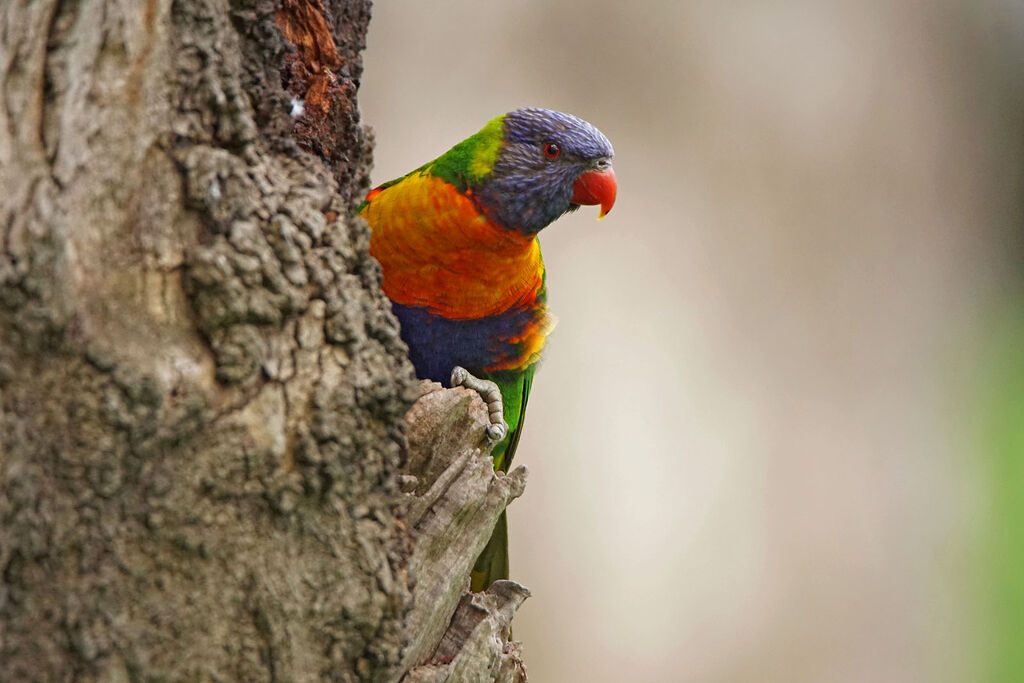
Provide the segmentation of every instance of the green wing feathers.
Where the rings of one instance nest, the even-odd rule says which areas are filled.
[[[500,371],[485,376],[498,385],[504,405],[504,417],[509,429],[509,435],[491,451],[495,470],[508,471],[518,445],[525,419],[526,406],[536,367],[535,363],[520,371]]]

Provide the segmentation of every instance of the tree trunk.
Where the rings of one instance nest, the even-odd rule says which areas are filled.
[[[501,640],[525,590],[506,581],[482,597],[465,593],[470,565],[503,507],[522,490],[524,472],[496,477],[487,465],[482,403],[462,390],[431,391],[412,413],[408,448],[404,415],[420,393],[371,258],[365,224],[350,217],[367,188],[371,145],[359,122],[356,97],[369,0],[217,1],[7,0],[0,13],[0,503],[0,680],[525,680],[516,645]]]

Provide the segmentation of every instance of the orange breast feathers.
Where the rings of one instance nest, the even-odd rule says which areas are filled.
[[[370,253],[380,262],[383,270],[383,288],[388,297],[401,305],[427,308],[432,313],[456,320],[471,320],[501,313],[514,307],[532,306],[543,285],[544,267],[537,239],[496,225],[479,212],[471,199],[459,193],[445,180],[418,172],[389,187],[372,191],[360,214],[368,221],[371,229]]]

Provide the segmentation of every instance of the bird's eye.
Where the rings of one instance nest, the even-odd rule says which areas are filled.
[[[550,159],[556,158],[560,155],[561,151],[560,147],[554,143],[547,143],[544,147],[544,152],[546,156]]]

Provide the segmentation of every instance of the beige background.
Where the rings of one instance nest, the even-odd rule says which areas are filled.
[[[969,422],[976,366],[989,318],[1000,305],[1014,195],[1020,191],[1018,123],[1023,15],[1020,2],[553,2],[377,2],[360,98],[365,119],[377,133],[376,183],[405,173],[469,135],[497,114],[528,104],[574,112],[602,129],[615,145],[620,200],[605,221],[586,208],[542,232],[551,304],[560,321],[535,386],[518,460],[532,470],[526,495],[511,508],[513,575],[535,593],[515,622],[534,681],[978,681],[979,617],[972,601],[975,531],[984,503]]]

